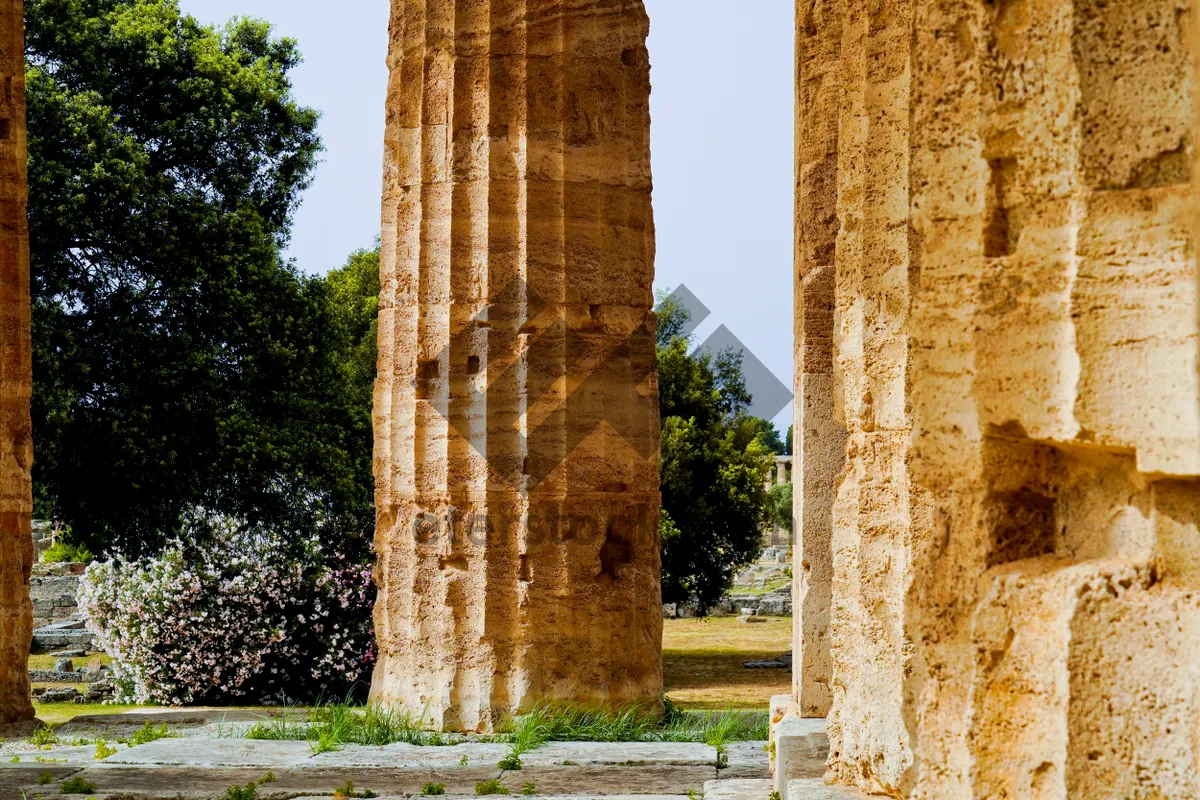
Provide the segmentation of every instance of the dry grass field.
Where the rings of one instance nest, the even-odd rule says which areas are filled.
[[[702,619],[664,619],[664,680],[667,696],[680,707],[690,710],[741,709],[766,711],[772,695],[789,693],[791,685],[791,672],[783,669],[753,670],[744,668],[743,661],[774,659],[791,649],[792,619],[768,617],[765,622],[750,624],[733,617]]]

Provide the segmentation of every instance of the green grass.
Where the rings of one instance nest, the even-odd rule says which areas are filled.
[[[67,779],[60,784],[60,792],[63,794],[88,794],[94,792],[96,789],[95,785],[78,776],[74,776]]]
[[[170,732],[166,723],[164,723],[158,726],[154,726],[150,721],[146,721],[141,728],[136,731],[134,735],[122,741],[132,747],[148,743],[166,738],[179,738],[179,734]]]
[[[42,703],[34,699],[34,706],[38,717],[50,725],[58,725],[80,716],[120,714],[124,712],[145,708],[145,706],[65,703]]]
[[[497,733],[482,740],[509,744],[509,752],[498,766],[506,771],[520,769],[521,756],[551,741],[615,742],[628,741],[659,742],[703,742],[720,749],[730,741],[767,739],[769,725],[767,712],[724,711],[714,712],[684,712],[667,701],[665,716],[655,707],[633,705],[622,708],[587,708],[545,704],[515,718]],[[257,724],[241,735],[246,739],[308,741],[317,754],[352,744],[379,746],[400,742],[427,746],[447,746],[457,743],[439,733],[425,730],[418,721],[403,712],[382,707],[359,707],[338,703],[310,709],[303,716],[285,715]]]
[[[766,739],[770,730],[767,712],[724,711],[710,712],[683,712],[668,702],[665,716],[660,716],[644,706],[629,706],[622,709],[591,708],[547,705],[539,706],[529,713],[517,718],[505,735],[512,737],[522,736],[528,749],[535,738],[541,741],[581,741],[604,742],[638,741],[651,742],[702,742],[718,747],[733,741]]]
[[[341,798],[377,798],[377,794],[369,790],[356,791],[353,782],[348,780],[343,786],[335,790],[334,796],[334,800]]]
[[[74,545],[59,541],[47,548],[41,555],[40,561],[45,564],[56,563],[90,563],[94,560],[94,556],[85,545]]]
[[[475,789],[475,795],[506,795],[510,793],[508,788],[503,785],[497,777],[486,781],[477,782]]]
[[[27,741],[31,744],[44,748],[52,746],[59,743],[59,739],[53,727],[47,723],[38,728],[28,737]]]
[[[244,787],[236,786],[227,788],[221,798],[221,800],[256,800],[257,796],[257,785],[253,782],[249,782]]]
[[[101,761],[118,752],[117,748],[110,746],[105,740],[101,739],[96,742],[94,760]]]
[[[766,660],[776,658],[792,647],[792,618],[765,617],[763,623],[747,624],[734,617],[664,620],[663,653],[664,682],[668,696],[681,707],[691,711],[741,709],[749,710],[768,709],[771,696],[792,692],[791,672],[783,669],[748,670],[742,665],[749,660]]]
[[[55,665],[62,657],[45,654],[31,654],[28,658],[28,669],[52,671]],[[77,669],[87,668],[92,669],[96,664],[110,666],[113,660],[106,654],[94,654],[86,656],[70,658]]]
[[[308,741],[316,754],[338,749],[347,744],[356,744],[378,746],[400,742],[426,746],[441,746],[449,743],[442,734],[426,730],[410,716],[399,711],[382,707],[358,707],[342,703],[336,703],[304,710],[296,708],[289,713],[255,725],[241,737],[246,739]]]

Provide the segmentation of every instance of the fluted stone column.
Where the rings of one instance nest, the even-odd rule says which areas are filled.
[[[0,215],[0,725],[33,718],[27,667],[32,631],[32,606],[28,595],[33,552],[30,524],[32,443],[30,414],[31,362],[29,270],[29,246],[26,218],[27,194],[23,14],[23,0],[4,0],[0,5]]]
[[[805,717],[826,717],[832,699],[832,665],[829,633],[833,580],[833,507],[845,455],[845,427],[840,417],[834,370],[834,278],[838,225],[836,221],[839,99],[841,88],[839,69],[840,3],[814,4],[797,0],[797,50],[795,319],[794,488],[793,608],[794,642],[794,692],[798,712]]]
[[[540,701],[657,704],[662,691],[657,402],[652,305],[654,234],[650,200],[648,19],[640,0],[393,0],[386,142],[379,375],[376,394],[376,462],[380,596],[375,614],[380,656],[372,691],[373,701],[398,706],[445,728],[484,730]]]
[[[1200,327],[1197,323],[1194,24],[1186,3],[1124,0],[896,0],[880,3],[799,4],[798,311],[803,389],[810,391],[812,311],[832,295],[832,417],[847,434],[832,510],[830,779],[880,795],[923,798],[1200,797],[1200,670]],[[801,544],[809,549],[807,511],[827,504],[825,463],[808,461],[806,449],[829,440],[798,427],[802,461]],[[820,285],[809,243],[828,242],[830,179],[837,217],[832,276]],[[811,637],[803,620],[796,645],[802,654]]]

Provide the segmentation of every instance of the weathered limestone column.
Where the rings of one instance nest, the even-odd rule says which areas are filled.
[[[794,599],[794,693],[798,713],[806,717],[826,717],[832,697],[832,667],[829,633],[833,578],[832,522],[837,483],[845,457],[845,432],[840,414],[833,360],[834,276],[838,226],[836,212],[837,193],[840,3],[814,4],[797,0],[797,59],[795,316],[794,491],[793,595]]]
[[[380,654],[372,691],[373,701],[396,705],[446,728],[484,730],[544,699],[586,703],[658,702],[662,691],[660,561],[657,534],[659,429],[652,306],[654,235],[650,198],[648,18],[639,0],[393,0],[385,176],[379,376],[376,397],[376,462],[380,596],[375,615]]]
[[[23,0],[4,0],[0,5],[0,136],[0,725],[33,719],[27,664],[32,632],[32,606],[28,595],[33,552],[30,524],[32,506],[30,470],[32,462],[30,403],[32,385],[29,274],[29,246],[26,217],[27,193],[23,13]]]
[[[837,479],[832,523],[831,780],[893,797],[1200,797],[1200,556],[1200,395],[1194,175],[1194,23],[1187,3],[1083,0],[903,0],[800,5],[798,209],[798,327],[811,325],[805,250],[816,197],[812,149],[832,147],[837,219],[833,277],[833,407],[846,432],[845,465]],[[832,71],[838,134],[822,132],[821,102],[806,103]],[[826,473],[802,460],[805,504],[828,496],[807,486]]]

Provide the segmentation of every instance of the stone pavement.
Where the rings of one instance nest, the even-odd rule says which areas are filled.
[[[352,781],[357,791],[368,790],[383,798],[419,795],[427,784],[444,784],[446,795],[476,795],[476,783],[498,778],[508,791],[517,796],[528,783],[537,797],[582,800],[589,797],[644,800],[698,798],[716,779],[766,781],[770,775],[765,742],[740,742],[729,745],[720,760],[715,748],[698,743],[552,743],[521,756],[522,770],[502,772],[497,765],[508,751],[507,745],[473,742],[441,747],[394,744],[381,747],[352,746],[315,755],[309,743],[221,738],[244,727],[245,720],[224,718],[217,712],[165,712],[79,718],[58,730],[62,745],[38,750],[21,739],[0,743],[0,800],[14,800],[61,797],[62,780],[76,776],[96,788],[80,797],[101,800],[196,800],[221,797],[228,788],[258,781],[272,773],[274,780],[257,788],[258,800],[289,800],[332,797],[336,788]],[[147,719],[155,724],[165,721],[184,738],[170,738],[120,750],[102,761],[95,761],[95,738],[114,740],[128,736]],[[768,800],[770,791],[764,791],[755,800]],[[51,784],[38,784],[48,773]]]

